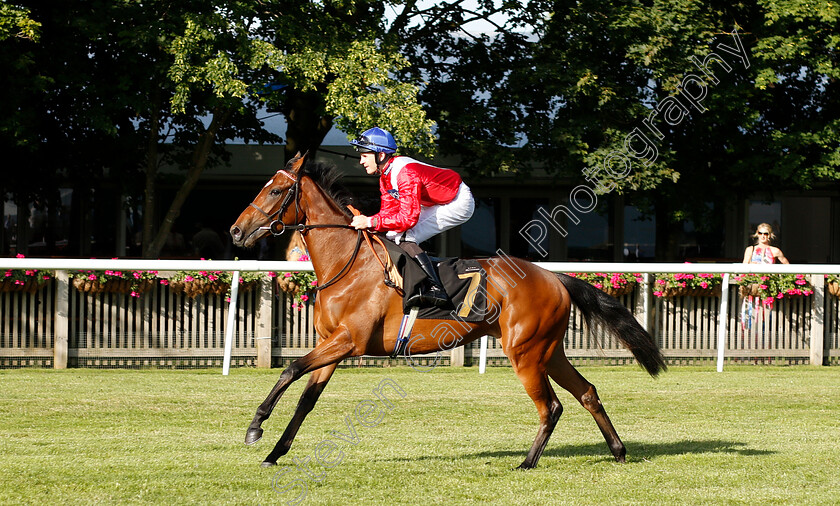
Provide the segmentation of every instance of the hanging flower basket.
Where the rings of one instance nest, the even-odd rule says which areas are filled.
[[[664,298],[686,296],[695,297],[720,297],[722,292],[721,285],[714,285],[707,288],[697,287],[692,288],[690,287],[671,287],[662,290],[660,297]]]
[[[73,285],[79,292],[95,294],[100,293],[115,293],[130,294],[136,296],[148,290],[154,285],[154,281],[150,279],[133,280],[129,279],[111,279],[104,281],[97,279],[90,279],[82,277],[75,277],[72,281]]]
[[[716,297],[721,295],[722,276],[720,274],[706,273],[665,273],[658,274],[654,284],[654,289],[653,294],[657,297],[678,297],[682,296],[703,297]]]
[[[809,296],[813,293],[813,289],[804,274],[746,274],[734,276],[734,280],[741,285],[739,291],[742,297],[758,297],[767,304],[771,304],[775,300],[786,298],[795,298]]]
[[[640,273],[604,273],[598,272],[594,273],[570,272],[567,275],[587,282],[611,296],[618,297],[632,293],[637,283],[643,280]]]
[[[600,289],[607,294],[617,298],[631,293],[635,290],[636,282],[627,282],[627,283],[618,287],[608,286],[601,286]]]
[[[761,295],[761,291],[760,284],[756,283],[751,283],[739,286],[739,292],[742,297],[757,297]]]
[[[212,294],[218,295],[227,293],[230,287],[230,283],[219,279],[211,281],[200,279],[195,279],[191,280],[182,280],[170,281],[169,285],[172,292],[177,294],[184,293],[191,298],[197,298],[199,295]]]
[[[0,282],[0,292],[20,292],[32,294],[36,292],[44,285],[36,280],[16,281],[5,279]]]
[[[183,293],[192,299],[201,295],[212,294],[217,295],[230,294],[232,278],[232,273],[225,271],[218,271],[203,270],[199,271],[178,271],[171,279],[160,281],[165,285],[169,285],[173,293]],[[253,290],[259,281],[263,277],[260,273],[242,272],[239,279],[239,292],[247,292]],[[212,265],[209,260],[207,265]]]
[[[840,298],[840,283],[832,282],[831,282],[826,285],[827,290],[832,296]]]
[[[0,270],[0,292],[13,292],[36,293],[46,282],[52,278],[52,273],[48,271],[42,271],[35,269],[8,269],[4,272]],[[17,254],[16,258],[26,258],[21,254]]]

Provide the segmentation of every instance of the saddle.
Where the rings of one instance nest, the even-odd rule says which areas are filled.
[[[448,307],[436,308],[432,307],[420,309],[417,319],[434,319],[457,320],[469,322],[481,322],[486,314],[486,273],[475,259],[446,258],[432,258],[451,303]],[[389,276],[394,283],[403,290],[403,314],[408,314],[411,308],[405,302],[417,292],[426,279],[426,275],[414,259],[413,259],[394,242],[383,237],[381,242],[385,245],[392,267]]]

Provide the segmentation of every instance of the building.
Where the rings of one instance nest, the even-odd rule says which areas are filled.
[[[597,203],[587,197],[576,207],[568,201],[576,182],[558,182],[537,173],[524,181],[507,177],[491,177],[467,181],[475,194],[477,207],[469,223],[440,235],[428,249],[442,256],[481,256],[493,254],[499,247],[509,255],[544,261],[655,261],[656,219],[645,216],[622,195],[612,194],[596,197]],[[20,252],[28,256],[139,257],[143,207],[120,194],[121,183],[107,177],[94,188],[62,188],[50,205],[35,201],[21,207],[6,201],[0,243],[3,256]],[[781,192],[771,196],[757,192],[750,200],[729,203],[718,221],[699,233],[691,222],[685,222],[674,238],[678,243],[679,259],[690,261],[740,261],[757,223],[770,222],[778,237],[777,244],[794,263],[840,263],[840,192],[835,184],[805,192]],[[230,165],[207,169],[183,207],[164,257],[199,257],[190,240],[202,229],[214,231],[226,246],[223,257],[256,258],[281,258],[283,239],[267,241],[258,249],[249,251],[234,250],[227,236],[227,229],[273,173],[283,165],[283,146],[234,145],[227,146],[232,155]],[[378,209],[378,184],[358,166],[358,156],[349,145],[325,146],[316,154],[317,159],[337,166],[344,175],[344,183],[356,197],[361,211],[371,214]],[[157,213],[161,217],[180,183],[175,168],[163,168]],[[457,169],[453,160],[437,159],[436,164]]]

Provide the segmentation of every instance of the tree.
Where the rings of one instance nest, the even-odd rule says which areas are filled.
[[[46,84],[41,88],[23,86],[29,93],[11,105],[37,120],[31,130],[15,125],[4,136],[5,141],[25,133],[32,153],[19,149],[20,159],[38,167],[60,168],[77,180],[97,178],[103,167],[118,164],[127,174],[138,167],[145,173],[144,256],[156,258],[185,200],[207,165],[224,160],[224,140],[236,138],[259,142],[279,142],[256,117],[264,101],[279,105],[286,111],[294,146],[316,149],[333,119],[349,131],[374,122],[390,127],[405,145],[426,153],[432,148],[431,126],[415,98],[417,87],[394,78],[404,60],[398,53],[380,50],[374,37],[358,37],[371,31],[361,21],[353,29],[342,29],[344,20],[357,15],[357,8],[339,3],[281,2],[144,2],[125,0],[121,2],[70,2],[58,7],[31,5],[33,19],[43,21],[44,37],[31,56]],[[154,217],[157,168],[163,160],[180,162],[187,174],[163,220]],[[265,93],[266,83],[286,82],[286,93]],[[316,96],[324,106],[312,108],[306,98]],[[37,177],[38,185],[55,186]],[[48,160],[50,152],[63,155]],[[45,145],[62,147],[46,151]]]
[[[838,147],[838,3],[798,1],[741,3],[676,1],[582,1],[529,5],[525,11],[511,11],[511,24],[522,18],[531,32],[511,33],[507,27],[490,36],[423,40],[427,52],[410,53],[413,65],[429,81],[421,96],[439,127],[441,152],[463,155],[476,173],[491,173],[506,170],[525,178],[538,166],[562,180],[593,185],[599,193],[627,193],[637,205],[657,216],[657,258],[676,260],[675,230],[690,218],[700,227],[719,222],[727,201],[748,196],[758,188],[776,189],[807,188],[822,181],[837,181],[840,162]],[[691,107],[682,120],[669,125],[659,116],[655,123],[661,136],[654,136],[643,124],[670,96],[685,98],[684,93],[699,93],[706,87],[702,111]],[[702,60],[722,44],[731,46],[741,42],[750,62],[743,63],[727,53],[731,72],[712,64],[718,83],[703,74],[691,58]],[[604,164],[613,155],[627,150],[625,143],[637,127],[652,140],[649,146],[635,138],[635,149],[649,149],[647,158],[630,157],[633,168],[626,174],[617,165],[606,171]],[[701,74],[703,83],[690,82],[685,90],[682,82],[689,74]],[[551,10],[550,17],[538,16],[539,9]]]

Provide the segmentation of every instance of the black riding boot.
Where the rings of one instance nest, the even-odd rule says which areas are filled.
[[[421,286],[419,294],[412,296],[407,302],[407,306],[430,307],[443,307],[449,305],[449,299],[431,260],[424,251],[414,256],[427,276],[427,282]]]

